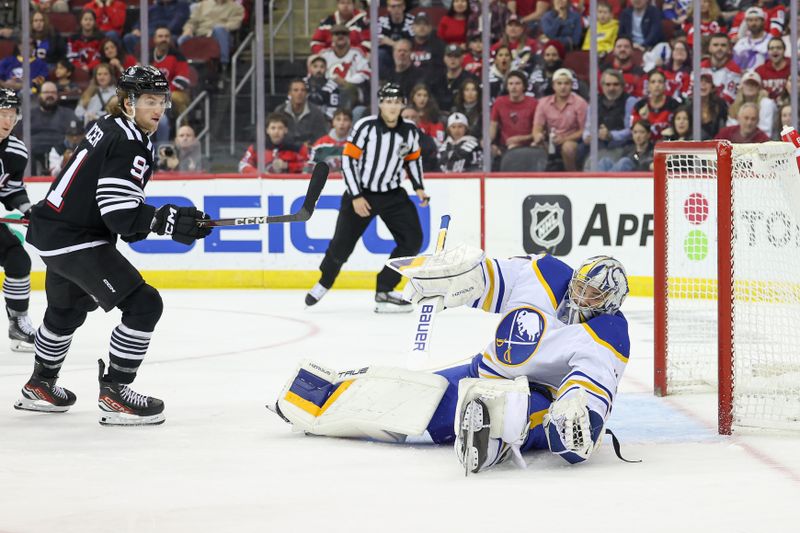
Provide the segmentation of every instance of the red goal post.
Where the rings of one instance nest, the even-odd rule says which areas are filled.
[[[655,153],[654,170],[655,269],[654,274],[654,385],[656,395],[717,389],[719,433],[730,434],[733,426],[800,429],[800,335],[789,325],[800,317],[800,181],[793,146],[787,143],[734,145],[726,141],[658,143]]]

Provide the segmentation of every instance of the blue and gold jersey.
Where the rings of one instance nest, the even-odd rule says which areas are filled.
[[[493,340],[476,359],[478,376],[489,379],[527,377],[529,381],[546,387],[556,399],[567,396],[580,388],[586,393],[590,408],[606,418],[610,412],[619,382],[626,366],[630,350],[627,321],[620,311],[614,315],[602,315],[580,324],[568,325],[557,319],[556,311],[566,292],[573,270],[563,262],[549,255],[513,258],[505,260],[487,259],[481,264],[486,282],[484,292],[471,306],[502,315]]]

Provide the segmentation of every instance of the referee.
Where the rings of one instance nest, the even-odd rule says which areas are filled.
[[[322,274],[320,280],[305,297],[307,307],[316,304],[332,286],[342,267],[353,251],[356,244],[374,217],[379,216],[387,226],[397,244],[389,258],[418,255],[422,242],[422,229],[416,209],[401,184],[404,168],[423,207],[427,207],[429,199],[424,190],[418,131],[415,125],[400,118],[405,101],[399,85],[387,82],[378,92],[380,114],[366,117],[356,123],[343,151],[342,171],[347,190],[343,196],[334,234],[320,267]],[[385,266],[377,275],[375,312],[412,312],[412,305],[404,300],[393,290],[400,280],[401,275]]]

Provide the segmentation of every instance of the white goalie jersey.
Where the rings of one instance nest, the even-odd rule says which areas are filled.
[[[588,407],[606,419],[610,413],[619,382],[627,364],[630,348],[627,323],[622,313],[601,315],[583,323],[568,325],[557,319],[557,308],[565,293],[574,270],[549,254],[536,257],[521,257],[504,260],[486,258],[481,265],[485,282],[483,294],[472,303],[472,307],[503,315],[496,329],[495,337],[474,361],[479,377],[488,379],[526,377],[530,382],[546,387],[556,401],[583,389],[588,400]]]

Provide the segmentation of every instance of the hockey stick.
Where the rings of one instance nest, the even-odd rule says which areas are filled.
[[[243,217],[225,219],[205,220],[197,220],[198,226],[203,227],[238,226],[242,225],[263,224],[294,222],[301,222],[309,220],[314,211],[318,199],[326,183],[329,171],[329,167],[325,162],[315,164],[302,207],[295,213],[283,215],[265,216]]]
[[[28,219],[23,218],[19,219],[13,218],[0,218],[0,223],[11,224],[24,225],[28,225],[29,222]]]
[[[443,310],[444,302],[444,296],[435,296],[421,299],[418,304],[412,347],[407,358],[407,367],[412,370],[423,370],[429,365],[432,329],[435,315]],[[450,215],[442,215],[435,250],[435,254],[443,251],[450,220]]]

